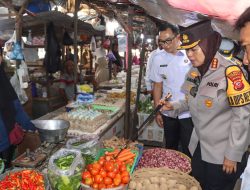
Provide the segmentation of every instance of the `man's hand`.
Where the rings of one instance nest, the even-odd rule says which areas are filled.
[[[236,174],[237,168],[237,162],[233,161],[230,160],[225,157],[224,160],[223,167],[223,171],[227,173],[228,174],[232,174],[233,170]]]
[[[161,114],[157,114],[156,118],[155,119],[157,123],[159,126],[159,127],[163,128],[164,127],[163,122],[163,120]]]

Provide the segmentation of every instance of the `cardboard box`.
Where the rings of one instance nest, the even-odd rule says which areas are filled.
[[[158,126],[158,125],[154,119],[152,122],[148,124],[146,128],[144,129],[142,133],[138,138],[138,140],[144,140],[151,141],[164,142],[164,129]],[[138,113],[138,116],[139,126],[146,120],[149,115],[149,114],[142,113]]]

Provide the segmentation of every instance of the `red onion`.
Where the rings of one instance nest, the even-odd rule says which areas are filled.
[[[138,168],[144,168],[157,167],[155,168],[163,167],[167,167],[167,168],[179,170],[186,173],[191,171],[191,164],[190,159],[186,156],[183,155],[183,154],[173,150],[160,148],[157,148],[153,149],[149,149],[144,151],[142,156],[137,167]]]

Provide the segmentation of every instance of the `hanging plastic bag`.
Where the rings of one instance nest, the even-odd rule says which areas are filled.
[[[20,104],[24,104],[28,101],[28,97],[23,89],[21,88],[20,83],[18,79],[17,73],[15,73],[11,78],[10,80],[11,84],[13,87],[17,95],[19,100],[22,103]]]
[[[8,57],[12,60],[22,60],[24,59],[20,43],[19,42],[15,42],[13,46],[13,48],[10,54],[10,57]]]
[[[4,52],[11,52],[12,50],[13,45],[16,41],[16,31],[14,30],[12,37],[7,41],[5,43],[4,48]]]
[[[20,87],[24,89],[24,88],[28,88],[29,76],[28,72],[28,68],[25,62],[23,60],[18,70],[17,69],[17,73],[19,78],[20,83]]]

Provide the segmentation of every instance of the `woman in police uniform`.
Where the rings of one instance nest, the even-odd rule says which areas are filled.
[[[211,21],[203,21],[185,28],[181,35],[182,49],[186,49],[187,55],[192,63],[193,67],[188,74],[182,89],[188,94],[186,100],[171,103],[165,102],[164,110],[172,110],[177,114],[184,111],[189,110],[191,114],[194,125],[194,129],[189,146],[189,151],[193,154],[192,163],[192,174],[201,184],[203,190],[233,190],[234,184],[245,168],[247,159],[246,151],[249,144],[249,138],[250,130],[249,126],[250,112],[250,87],[241,68],[225,59],[217,52],[221,42],[221,35],[213,30],[211,26]]]

